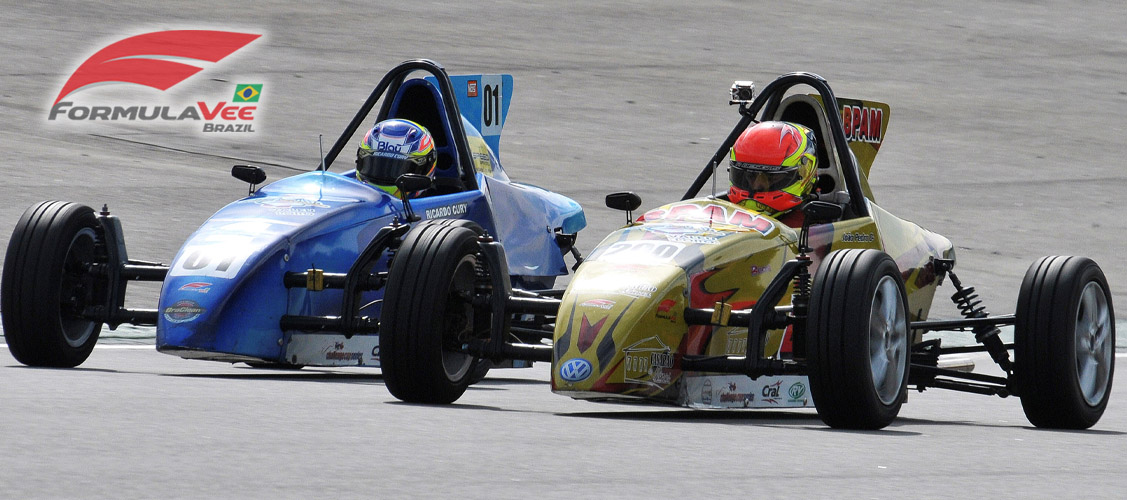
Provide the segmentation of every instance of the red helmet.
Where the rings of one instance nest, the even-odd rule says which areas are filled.
[[[812,190],[816,176],[817,144],[813,131],[807,127],[789,122],[765,121],[748,128],[739,136],[731,150],[729,172],[730,179],[729,200],[755,210],[773,214],[787,211],[799,205],[805,196]]]

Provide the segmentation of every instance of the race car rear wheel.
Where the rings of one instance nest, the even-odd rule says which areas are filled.
[[[476,308],[472,303],[478,281],[485,268],[485,260],[479,256],[478,238],[483,232],[477,224],[462,220],[423,221],[405,236],[392,262],[385,290],[380,329],[381,366],[386,386],[395,398],[409,402],[448,404],[457,400],[473,380],[482,360],[459,351],[460,346],[482,332],[488,332],[488,311]]]
[[[836,428],[863,429],[880,429],[891,423],[897,415],[906,396],[909,360],[909,337],[906,292],[899,271],[893,259],[881,251],[866,249],[849,249],[832,252],[823,261],[815,274],[807,327],[807,357],[811,394],[818,413],[826,424]]]
[[[1115,361],[1115,322],[1111,295],[1103,272],[1095,262],[1084,257],[1053,256],[1040,258],[1028,270],[1021,285],[1016,313],[1014,375],[1023,408],[1030,422],[1037,427],[1071,429],[1088,429],[1101,418],[1110,397]]]
[[[81,317],[86,306],[102,304],[108,291],[105,279],[94,276],[89,271],[91,264],[108,262],[101,225],[90,207],[69,202],[45,201],[29,208],[18,221],[7,250],[0,289],[0,304],[6,341],[14,358],[25,365],[49,367],[75,367],[86,360],[97,341],[103,323]]]

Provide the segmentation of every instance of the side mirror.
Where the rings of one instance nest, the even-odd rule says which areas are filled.
[[[636,210],[641,204],[641,200],[639,196],[632,192],[615,192],[607,195],[605,199],[606,206],[612,209],[623,210],[627,212],[627,225],[632,224],[632,211]]]
[[[615,192],[607,195],[605,201],[607,207],[612,209],[623,210],[629,212],[637,209],[641,204],[641,200],[639,196],[632,192]]]
[[[266,173],[260,167],[245,165],[234,165],[232,168],[232,176],[249,184],[248,192],[248,196],[254,193],[254,187],[264,181],[267,177]]]
[[[432,179],[425,175],[408,173],[404,174],[397,178],[395,184],[402,194],[404,194],[422,191],[428,188],[432,185]]]
[[[252,185],[256,185],[266,180],[267,176],[263,169],[259,167],[246,165],[234,165],[232,168],[232,176],[236,178]]]
[[[836,221],[843,216],[843,209],[840,205],[828,202],[815,200],[807,202],[801,209],[810,223],[819,223]]]

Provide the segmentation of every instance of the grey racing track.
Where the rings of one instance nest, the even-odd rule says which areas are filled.
[[[232,163],[260,164],[274,180],[316,167],[320,134],[328,148],[384,72],[399,61],[423,56],[440,62],[452,73],[512,73],[516,87],[501,143],[501,159],[510,177],[569,195],[586,207],[589,223],[578,244],[586,253],[624,217],[602,206],[605,193],[633,189],[648,209],[679,198],[737,120],[726,94],[733,80],[755,80],[761,87],[779,74],[801,70],[824,75],[838,95],[889,102],[892,121],[870,178],[878,205],[954,240],[962,282],[977,287],[992,313],[1012,313],[1025,267],[1044,254],[1085,254],[1103,266],[1116,302],[1127,298],[1127,218],[1122,215],[1127,104],[1127,11],[1118,2],[721,2],[358,2],[49,2],[45,5],[5,0],[0,5],[0,174],[0,249],[26,206],[48,198],[108,207],[123,220],[130,257],[168,262],[188,235],[219,207],[247,193],[245,185],[228,176]],[[0,498],[687,498],[708,497],[815,498],[1121,498],[1127,489],[1127,408],[1117,392],[1096,427],[1084,432],[1040,431],[1027,423],[1018,400],[936,391],[912,395],[895,424],[880,432],[829,431],[812,411],[718,412],[580,402],[550,394],[547,365],[523,371],[497,371],[450,407],[398,404],[383,387],[378,370],[263,370],[159,355],[148,345],[109,340],[76,370],[24,368],[0,347]],[[228,100],[234,83],[264,83],[252,134],[200,132],[188,123],[48,121],[51,105],[67,77],[97,49],[127,36],[164,29],[221,29],[265,34],[261,39],[164,93],[134,85],[107,85],[75,93],[75,102],[163,103],[178,109],[197,100]],[[137,286],[129,305],[155,308],[157,286]],[[956,317],[943,288],[932,316]],[[333,170],[346,170],[351,148]]]

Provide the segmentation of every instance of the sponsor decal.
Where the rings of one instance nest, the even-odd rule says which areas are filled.
[[[362,361],[363,352],[353,352],[345,351],[345,346],[343,342],[337,342],[330,346],[326,346],[323,351],[325,361],[354,361],[359,365]]]
[[[720,238],[732,234],[731,232],[725,232],[693,224],[656,224],[652,223],[641,226],[648,232],[656,233],[667,240],[681,243],[700,244],[718,244]]]
[[[141,124],[166,123],[202,123],[202,132],[232,132],[253,133],[263,83],[241,83],[235,85],[233,98],[228,101],[200,99],[198,95],[185,104],[171,105],[155,102],[76,102],[87,89],[112,85],[133,84],[164,92],[204,70],[208,63],[216,63],[263,36],[259,34],[209,30],[169,30],[131,36],[113,43],[99,50],[79,65],[63,85],[48,112],[48,122],[133,122]]]
[[[468,203],[460,203],[457,204],[429,209],[425,209],[425,218],[430,219],[464,215],[468,210]]]
[[[760,266],[752,265],[750,269],[750,276],[754,276],[768,272],[772,269],[770,265]]]
[[[312,216],[316,214],[316,209],[321,208],[329,208],[329,205],[318,200],[310,199],[294,195],[286,195],[279,197],[266,197],[253,200],[255,203],[272,210],[273,215],[286,216]]]
[[[715,237],[702,236],[698,235],[667,235],[666,239],[673,242],[686,243],[700,245],[711,245],[719,243],[719,239]]]
[[[795,382],[790,385],[787,392],[788,396],[788,402],[795,403],[801,403],[806,404],[807,400],[806,395],[806,386],[801,382]]]
[[[656,286],[643,283],[634,283],[618,291],[618,293],[624,295],[635,298],[651,298],[652,296],[657,290]]]
[[[183,291],[190,291],[205,294],[209,292],[211,288],[212,284],[204,282],[191,282],[193,283],[188,283],[180,287],[178,290]]]
[[[701,397],[703,405],[712,405],[712,396],[713,390],[712,383],[711,379],[706,379],[702,386],[702,392]]]
[[[782,381],[780,380],[773,384],[765,385],[761,391],[762,401],[774,404],[779,404],[780,392]]]
[[[719,399],[720,403],[742,403],[744,407],[748,407],[755,399],[755,394],[746,392],[739,392],[737,384],[734,382],[729,382],[726,391],[722,392]]]
[[[775,225],[769,220],[757,214],[742,210],[735,210],[729,211],[726,207],[715,204],[702,205],[691,203],[675,204],[665,208],[653,209],[642,216],[641,221],[686,221],[710,224],[724,224],[757,232],[765,236],[775,229]]]
[[[875,233],[846,232],[842,236],[842,242],[851,243],[871,243],[876,241]]]
[[[294,195],[285,195],[280,197],[266,197],[253,200],[255,203],[267,208],[302,208],[306,207],[325,208],[330,206],[319,201]]]
[[[739,328],[737,329],[731,329],[727,331],[726,354],[729,355],[745,355],[747,350],[747,331],[743,328]]]
[[[674,365],[674,356],[669,347],[662,342],[657,336],[653,336],[631,345],[623,349],[624,357],[623,373],[625,382],[643,384],[659,387],[670,384],[672,378],[671,370]]]
[[[180,300],[164,309],[163,314],[166,320],[173,323],[183,323],[192,321],[196,319],[206,311],[199,303],[189,300]]]
[[[883,119],[883,110],[879,108],[874,108],[851,105],[842,105],[841,113],[844,132],[847,140],[878,144],[882,142],[881,133],[881,126]]]
[[[478,97],[478,80],[467,80],[467,97]]]
[[[665,299],[658,304],[656,312],[656,318],[663,319],[673,322],[677,322],[677,313],[676,309],[677,301],[673,299]]]
[[[586,379],[592,374],[593,370],[591,363],[584,359],[580,358],[573,358],[563,363],[560,367],[559,374],[562,379],[569,382],[580,382]]]
[[[580,304],[580,306],[587,307],[593,307],[601,309],[608,310],[612,308],[617,302],[605,299],[590,299]]]

